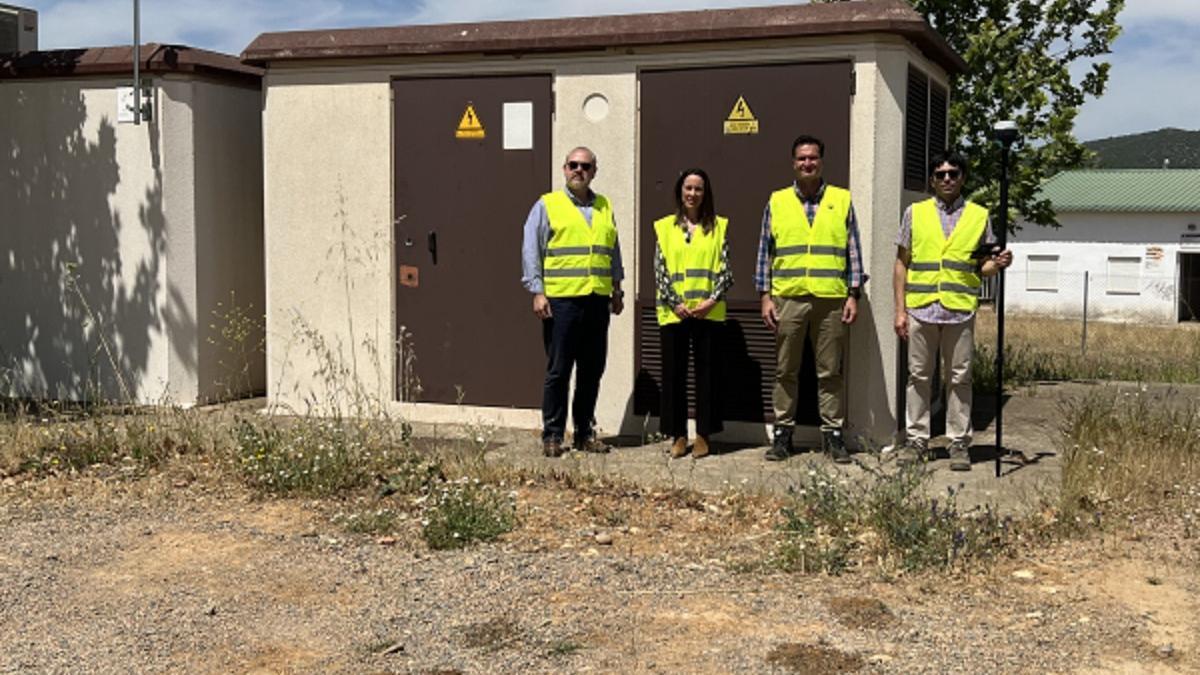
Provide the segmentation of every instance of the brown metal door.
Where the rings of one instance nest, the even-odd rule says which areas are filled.
[[[641,73],[640,271],[637,290],[639,359],[635,413],[657,412],[661,360],[654,310],[653,221],[674,209],[673,187],[680,170],[698,166],[710,175],[718,212],[730,218],[729,236],[735,285],[731,292],[722,360],[723,412],[725,419],[751,421],[771,420],[771,392],[774,370],[774,337],[762,324],[753,278],[763,212],[771,191],[792,183],[791,142],[800,134],[812,134],[825,141],[824,176],[832,184],[848,186],[850,109],[853,71],[849,61],[651,71]],[[818,423],[814,370],[809,350],[802,373],[798,422]],[[735,133],[752,127],[748,115],[757,123],[757,133]]]
[[[394,80],[396,257],[397,271],[397,328],[412,336],[404,341],[413,358],[398,365],[397,397],[404,400],[481,405],[539,407],[545,363],[540,324],[531,313],[531,297],[520,285],[522,226],[534,201],[551,187],[551,78],[547,75],[528,76],[404,79]],[[506,123],[513,137],[505,141]]]

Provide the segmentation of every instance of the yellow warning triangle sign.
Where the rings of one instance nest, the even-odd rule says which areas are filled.
[[[759,133],[759,123],[743,96],[739,96],[723,125],[724,135],[752,135]]]
[[[468,103],[459,123],[455,134],[456,138],[465,139],[480,139],[485,138],[485,129],[474,108],[472,103]]]
[[[743,96],[739,96],[732,110],[727,119],[733,121],[738,121],[743,120],[747,121],[756,119]]]

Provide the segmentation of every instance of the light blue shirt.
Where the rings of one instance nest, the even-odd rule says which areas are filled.
[[[523,230],[522,261],[522,283],[529,292],[535,294],[544,293],[543,270],[543,263],[551,234],[548,214],[540,197],[533,206],[525,222]],[[589,227],[592,223],[593,205],[596,195],[589,190],[586,202],[581,202],[568,188],[563,190],[580,211]],[[618,237],[611,259],[613,284],[615,288],[624,279],[619,240]]]

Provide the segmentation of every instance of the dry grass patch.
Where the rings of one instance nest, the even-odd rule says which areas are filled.
[[[1155,395],[1136,388],[1132,390],[1100,390],[1063,404],[1063,423],[1060,449],[1063,456],[1062,511],[1068,522],[1100,521],[1105,515],[1131,513],[1148,509],[1165,511],[1193,524],[1200,520],[1200,406],[1195,401],[1179,399],[1177,394]]]
[[[1183,383],[1200,383],[1200,324],[1157,325],[1088,321],[1086,351],[1083,345],[1083,328],[1081,319],[1062,319],[1025,315],[1005,315],[1006,359],[1005,380],[1016,384],[1030,381],[1088,379]],[[977,389],[994,389],[994,367],[996,336],[996,320],[991,308],[980,310],[976,326],[976,355],[974,371]]]
[[[863,659],[857,655],[844,652],[823,644],[814,645],[797,643],[785,643],[772,648],[766,658],[767,662],[790,670],[801,675],[820,675],[857,672],[865,666]]]
[[[875,598],[868,598],[852,596],[830,598],[827,602],[827,606],[839,622],[848,627],[859,629],[878,629],[890,627],[896,623],[896,618],[889,608],[881,601]]]

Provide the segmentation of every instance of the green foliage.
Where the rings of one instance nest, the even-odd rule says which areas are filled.
[[[28,438],[15,439],[24,449],[13,449],[21,454],[16,472],[30,472],[43,475],[71,471],[80,471],[96,465],[120,466],[125,473],[135,473],[158,466],[172,455],[206,448],[202,425],[196,412],[169,408],[155,413],[107,413],[94,408],[75,416],[62,416],[42,419],[40,423],[28,427]]]
[[[244,480],[251,486],[273,494],[299,494],[328,495],[365,486],[403,461],[402,451],[391,444],[388,430],[375,423],[344,418],[328,418],[303,417],[293,421],[239,419],[233,429],[236,459]]]
[[[457,481],[446,483],[428,494],[422,526],[422,534],[430,548],[437,550],[462,548],[474,543],[491,541],[512,530],[516,524],[516,509],[513,495],[503,495],[494,487],[466,478]]]
[[[1089,151],[1072,134],[1078,111],[1086,99],[1102,96],[1108,81],[1109,64],[1102,60],[1121,31],[1116,19],[1125,0],[910,0],[914,6],[967,62],[967,71],[952,80],[949,143],[965,153],[971,163],[969,179],[974,188],[972,197],[983,204],[997,206],[1001,153],[990,131],[998,120],[1016,120],[1022,135],[1014,147],[1014,161],[1011,167],[1010,204],[1023,220],[1042,225],[1058,225],[1050,203],[1036,196],[1041,182],[1063,170],[1083,166],[1089,158]],[[1078,78],[1071,74],[1072,65],[1091,63]]]
[[[853,481],[825,468],[813,467],[789,492],[789,503],[782,510],[781,537],[771,561],[779,568],[793,572],[840,574],[855,564],[855,559],[870,558],[906,571],[935,567],[949,567],[962,560],[988,557],[1009,546],[1011,532],[1008,524],[987,507],[967,514],[958,509],[953,489],[941,500],[926,496],[925,487],[930,473],[922,466],[869,471],[865,481]]]

